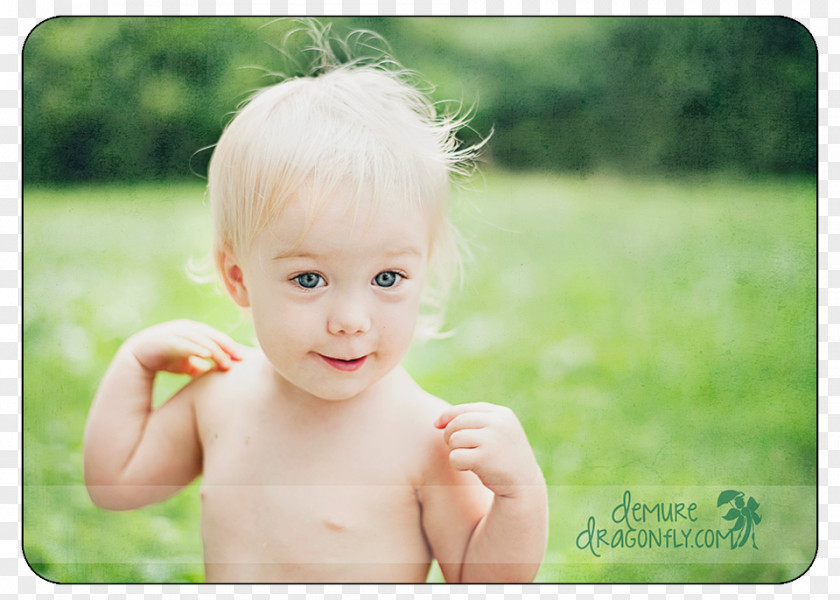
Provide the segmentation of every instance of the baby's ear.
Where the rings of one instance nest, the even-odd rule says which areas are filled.
[[[246,308],[250,306],[248,295],[244,280],[243,272],[239,264],[230,253],[224,251],[220,251],[217,260],[225,286],[229,294],[236,303],[241,307]]]

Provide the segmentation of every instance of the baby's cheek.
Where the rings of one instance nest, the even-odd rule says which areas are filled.
[[[387,346],[392,353],[401,359],[407,351],[413,340],[417,318],[417,311],[416,310],[387,311],[387,314],[381,315],[382,320],[381,333],[380,339],[383,340],[383,346]]]
[[[271,347],[281,350],[299,346],[305,343],[307,337],[311,338],[314,332],[313,326],[304,314],[298,314],[302,311],[289,310],[279,307],[253,313],[253,323],[255,332],[263,349],[267,351]]]

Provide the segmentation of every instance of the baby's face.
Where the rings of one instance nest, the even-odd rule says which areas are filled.
[[[257,337],[265,355],[283,380],[298,389],[322,399],[343,400],[354,398],[400,364],[412,341],[429,254],[429,219],[421,209],[383,204],[373,212],[363,201],[359,207],[346,210],[348,200],[339,193],[333,198],[327,198],[312,224],[307,224],[307,200],[294,200],[271,225],[258,236],[249,253],[239,262]],[[307,233],[297,245],[302,231]]]

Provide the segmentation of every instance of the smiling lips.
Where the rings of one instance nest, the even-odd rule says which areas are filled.
[[[328,364],[338,370],[346,372],[350,372],[355,371],[362,367],[367,357],[366,355],[356,359],[346,360],[330,357],[320,354],[318,355]]]

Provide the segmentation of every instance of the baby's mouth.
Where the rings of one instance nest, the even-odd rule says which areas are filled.
[[[328,364],[339,371],[350,372],[355,371],[361,368],[367,357],[367,355],[354,359],[343,359],[331,357],[320,354],[318,355]]]

